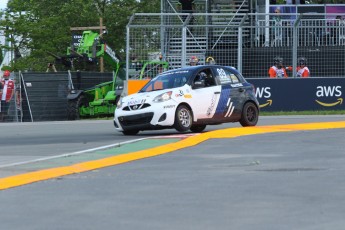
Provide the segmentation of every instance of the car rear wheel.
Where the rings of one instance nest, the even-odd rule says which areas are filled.
[[[139,130],[126,130],[121,132],[125,135],[134,135],[138,134]]]
[[[185,132],[189,130],[190,130],[192,122],[192,114],[190,110],[187,106],[183,105],[180,105],[176,110],[174,126],[175,129],[180,132]]]
[[[206,127],[206,125],[192,125],[190,129],[192,132],[197,133],[202,132]]]
[[[259,111],[255,104],[251,102],[247,102],[244,106],[242,111],[242,115],[240,120],[240,124],[244,127],[249,126],[254,126],[257,124],[259,116]]]

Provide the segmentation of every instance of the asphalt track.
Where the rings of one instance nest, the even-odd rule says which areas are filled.
[[[70,165],[50,168],[41,164],[42,170],[10,176],[0,179],[0,188],[5,190],[0,193],[0,200],[4,209],[0,218],[0,229],[238,229],[343,229],[345,222],[343,218],[344,209],[343,193],[345,186],[343,175],[345,167],[344,150],[345,116],[327,118],[336,122],[329,122],[280,125],[265,125],[247,128],[234,127],[211,131],[180,140],[172,138],[154,144],[147,142],[146,149],[133,152],[123,149],[126,154],[107,149],[103,157],[80,163],[80,159]],[[59,161],[49,166],[68,163]],[[287,120],[281,119],[281,123],[291,123]],[[21,218],[19,223],[15,221],[19,214]],[[38,221],[39,216],[45,216]],[[328,119],[324,117],[318,120]]]

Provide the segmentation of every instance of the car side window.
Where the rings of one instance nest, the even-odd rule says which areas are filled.
[[[220,83],[222,84],[226,84],[239,83],[240,81],[240,80],[237,75],[228,69],[223,68],[219,67],[220,68],[216,68],[216,69]]]
[[[203,87],[206,87],[215,86],[216,84],[215,78],[212,73],[211,69],[205,69],[201,71],[195,76],[194,82],[199,81],[199,82],[201,81],[203,85]]]

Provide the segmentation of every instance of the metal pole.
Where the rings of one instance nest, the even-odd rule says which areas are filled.
[[[296,20],[293,27],[293,47],[292,52],[293,62],[292,66],[293,70],[292,70],[294,79],[296,77],[297,59],[298,40],[297,27],[299,23],[303,16],[303,14],[300,14]]]
[[[246,14],[242,19],[239,26],[238,31],[238,49],[237,66],[237,70],[238,68],[239,72],[242,72],[242,60],[243,44],[243,40],[242,35],[244,22],[245,22],[248,16],[248,14]]]
[[[270,39],[269,38],[270,34],[269,36],[269,17],[270,19],[269,12],[269,8],[270,4],[269,0],[266,0],[265,5],[265,14],[266,12],[265,21],[265,46],[269,46]]]
[[[31,120],[32,123],[33,121],[33,117],[31,108],[29,98],[27,93],[26,86],[22,73],[20,71],[20,76],[22,80],[24,88],[26,99],[26,100],[28,104],[30,114]]]
[[[126,28],[126,81],[130,80],[129,79],[129,63],[130,47],[130,41],[129,43],[130,35],[129,37],[130,29],[128,25]]]
[[[100,60],[100,72],[102,72],[103,74],[104,70],[104,59],[101,55]],[[102,27],[103,29],[103,19],[104,18],[100,17],[100,27],[99,36],[102,36],[103,32]]]
[[[187,36],[186,35],[187,31],[186,26],[184,23],[182,30],[182,39],[181,56],[181,66],[184,67],[186,66],[186,40]]]

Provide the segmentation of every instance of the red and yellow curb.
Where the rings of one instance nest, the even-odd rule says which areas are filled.
[[[180,141],[148,149],[125,154],[118,155],[97,160],[74,164],[69,166],[59,167],[36,171],[12,176],[0,179],[0,190],[2,190],[19,186],[36,182],[59,177],[88,171],[124,163],[145,158],[156,156],[193,146],[212,138],[231,138],[248,135],[282,132],[307,131],[329,129],[345,128],[345,121],[339,121],[337,122],[309,123],[305,124],[292,124],[284,125],[264,126],[248,127],[244,128],[240,127],[236,128],[231,128],[207,132],[197,135],[191,136]]]

